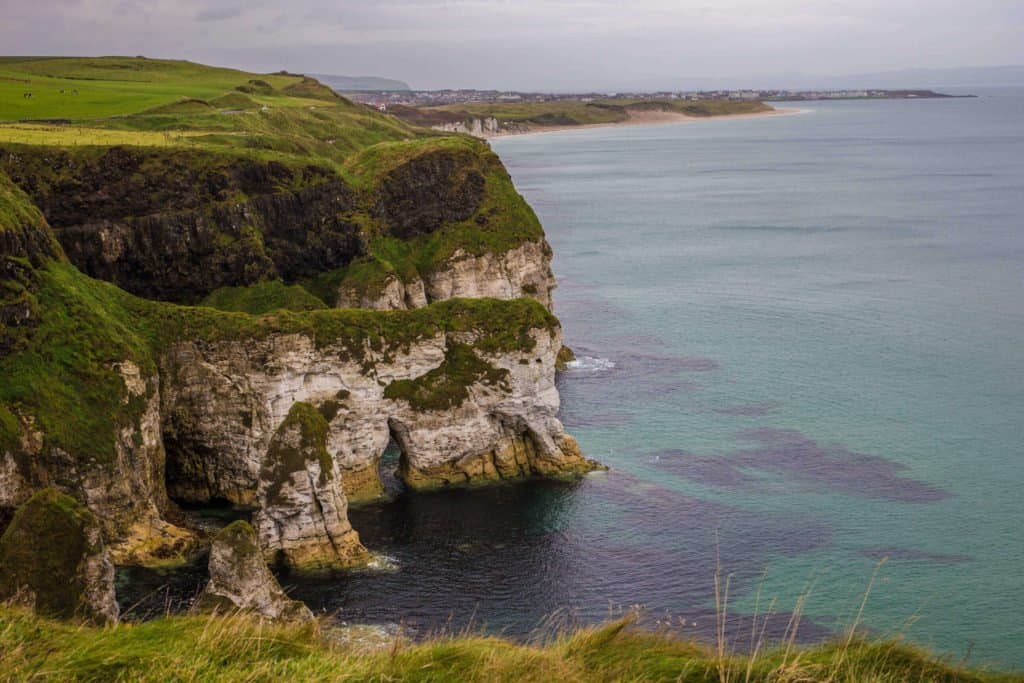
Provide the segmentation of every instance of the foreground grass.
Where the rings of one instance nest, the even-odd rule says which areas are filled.
[[[135,625],[97,628],[47,621],[15,608],[0,608],[0,680],[164,681],[173,680],[233,681],[312,680],[351,681],[641,681],[757,681],[787,683],[814,681],[894,683],[898,681],[998,682],[1023,680],[1019,675],[990,673],[946,664],[918,649],[896,642],[845,641],[803,649],[779,649],[753,657],[719,656],[709,648],[665,635],[634,630],[629,617],[606,625],[551,637],[541,645],[525,645],[494,637],[467,635],[415,643],[396,642],[375,648],[360,644],[341,644],[316,627],[270,626],[246,617],[170,617]]]

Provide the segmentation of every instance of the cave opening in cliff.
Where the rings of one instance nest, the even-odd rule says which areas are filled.
[[[387,445],[378,461],[379,475],[384,494],[387,498],[393,498],[405,491],[405,485],[401,477],[401,472],[406,460],[406,455],[392,433]]]

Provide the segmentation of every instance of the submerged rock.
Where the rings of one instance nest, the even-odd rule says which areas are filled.
[[[577,360],[574,350],[564,344],[558,352],[556,359],[556,370],[561,371],[567,370],[569,368],[569,364]]]
[[[271,441],[261,472],[257,498],[260,506],[254,522],[267,561],[281,561],[294,567],[342,567],[364,562],[369,556],[347,518],[347,503],[338,467],[326,450],[328,424],[323,415],[309,403],[297,402],[292,407]]]
[[[211,548],[209,563],[210,580],[195,603],[194,611],[234,611],[251,612],[270,619],[292,621],[308,621],[314,619],[311,611],[302,602],[288,599],[276,579],[266,566],[254,529],[245,521],[236,521],[221,530],[215,538]]]
[[[102,542],[100,526],[92,513],[74,499],[49,487],[39,491],[20,507],[0,540],[0,599],[11,600],[31,606],[40,614],[60,618],[83,618],[96,622],[112,622],[118,620],[119,612],[114,589],[114,566]]]

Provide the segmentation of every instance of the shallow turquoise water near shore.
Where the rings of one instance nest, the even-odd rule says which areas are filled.
[[[778,551],[744,552],[766,533],[757,523],[731,524],[727,514],[716,523],[725,570],[739,573],[733,606],[752,611],[760,572],[765,571],[760,600],[776,595],[789,608],[811,580],[807,612],[822,624],[850,618],[879,558],[887,557],[864,615],[868,626],[883,631],[906,629],[908,637],[947,652],[1024,668],[1024,256],[1024,97],[806,104],[807,113],[794,116],[579,131],[501,139],[493,144],[545,226],[555,252],[556,307],[569,343],[585,361],[561,380],[564,420],[589,455],[661,490],[763,516],[764,527],[782,531]],[[667,524],[688,521],[668,518],[664,529],[646,519],[629,543],[638,546],[690,544],[692,553],[713,554],[713,540]]]
[[[390,503],[351,510],[351,519],[367,547],[390,558],[387,569],[328,575],[281,575],[283,585],[312,607],[354,622],[401,622],[417,633],[473,627],[525,637],[554,614],[556,623],[595,622],[637,603],[686,632],[709,638],[714,633],[713,584],[717,555],[731,580],[730,607],[738,646],[750,637],[744,616],[778,598],[769,633],[780,635],[799,595],[811,585],[802,637],[813,639],[850,621],[878,561],[885,556],[864,619],[873,630],[891,632],[914,620],[906,635],[952,656],[1024,670],[1024,420],[1024,98],[826,103],[795,116],[584,130],[500,139],[492,144],[539,215],[555,250],[556,311],[582,366],[559,376],[563,420],[588,454],[613,468],[574,484],[545,482],[427,495],[399,495]],[[205,581],[203,563],[171,573],[121,569],[119,597],[135,616],[183,607]]]

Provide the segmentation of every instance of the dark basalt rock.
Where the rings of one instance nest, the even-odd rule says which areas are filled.
[[[386,223],[389,234],[404,239],[432,232],[446,223],[462,221],[472,216],[485,197],[485,178],[480,172],[462,161],[458,155],[444,150],[440,150],[420,155],[390,171],[380,185],[376,214]]]
[[[219,287],[246,285],[276,277],[291,281],[345,265],[364,252],[358,226],[346,217],[355,209],[354,192],[329,170],[314,165],[295,169],[279,163],[184,152],[112,148],[100,154],[37,149],[0,152],[0,165],[42,210],[71,262],[91,276],[109,281],[132,293],[149,298],[194,304]]]

